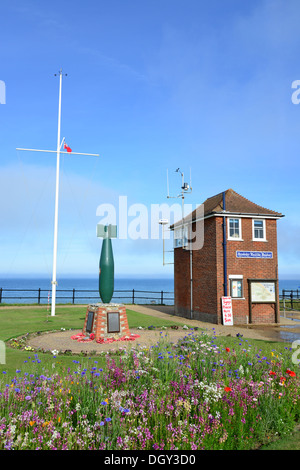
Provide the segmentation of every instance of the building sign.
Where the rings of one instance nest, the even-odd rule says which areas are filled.
[[[269,259],[273,259],[273,252],[257,251],[236,251],[236,257],[239,258],[248,258]]]
[[[254,302],[260,303],[267,302],[276,302],[275,286],[275,282],[251,282],[251,301]]]
[[[232,300],[230,296],[225,296],[227,297],[222,297],[222,306],[223,324],[226,325],[233,325],[232,305]]]

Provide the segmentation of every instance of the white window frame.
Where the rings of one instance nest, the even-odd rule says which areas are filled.
[[[265,219],[252,218],[252,241],[260,241],[265,242],[267,241],[266,236],[266,223]],[[255,221],[258,221],[263,222],[263,238],[255,238],[255,225],[254,227]]]
[[[243,241],[242,236],[242,227],[241,218],[237,217],[228,217],[228,228],[227,226],[228,232],[228,240],[239,241]],[[230,220],[238,220],[239,222],[239,237],[231,237],[230,234]]]
[[[229,285],[230,295],[232,299],[237,300],[245,300],[244,293],[244,284],[243,275],[229,275]],[[241,295],[242,293],[241,297],[233,297],[232,294],[232,281],[241,281],[242,285],[241,288],[242,290]]]
[[[188,226],[184,226],[184,227],[181,226],[175,229],[174,230],[174,248],[184,248],[187,246],[188,240]]]

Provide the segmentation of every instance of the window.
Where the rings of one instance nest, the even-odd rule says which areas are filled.
[[[188,240],[188,227],[186,226],[183,228],[181,227],[174,230],[174,248],[185,247],[187,246]]]
[[[233,298],[243,298],[243,279],[241,278],[231,278],[230,281],[230,296]]]
[[[264,241],[266,241],[265,224],[265,220],[263,219],[253,219],[253,240]]]
[[[241,233],[241,219],[237,218],[229,218],[228,221],[228,239],[237,240],[241,240],[242,238],[241,239],[242,234]]]

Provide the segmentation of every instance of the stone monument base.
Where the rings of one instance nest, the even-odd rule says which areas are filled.
[[[98,341],[102,339],[123,337],[128,335],[130,337],[130,333],[127,319],[126,308],[123,304],[109,304],[97,303],[88,305],[86,313],[86,316],[82,333],[84,337]]]

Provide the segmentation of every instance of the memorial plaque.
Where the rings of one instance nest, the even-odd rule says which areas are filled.
[[[120,316],[119,312],[108,312],[107,315],[108,324],[107,327],[107,332],[110,333],[115,333],[120,332]]]
[[[92,331],[93,324],[94,318],[94,313],[93,311],[89,311],[88,314],[87,322],[86,327],[86,331],[87,333],[91,333]]]

